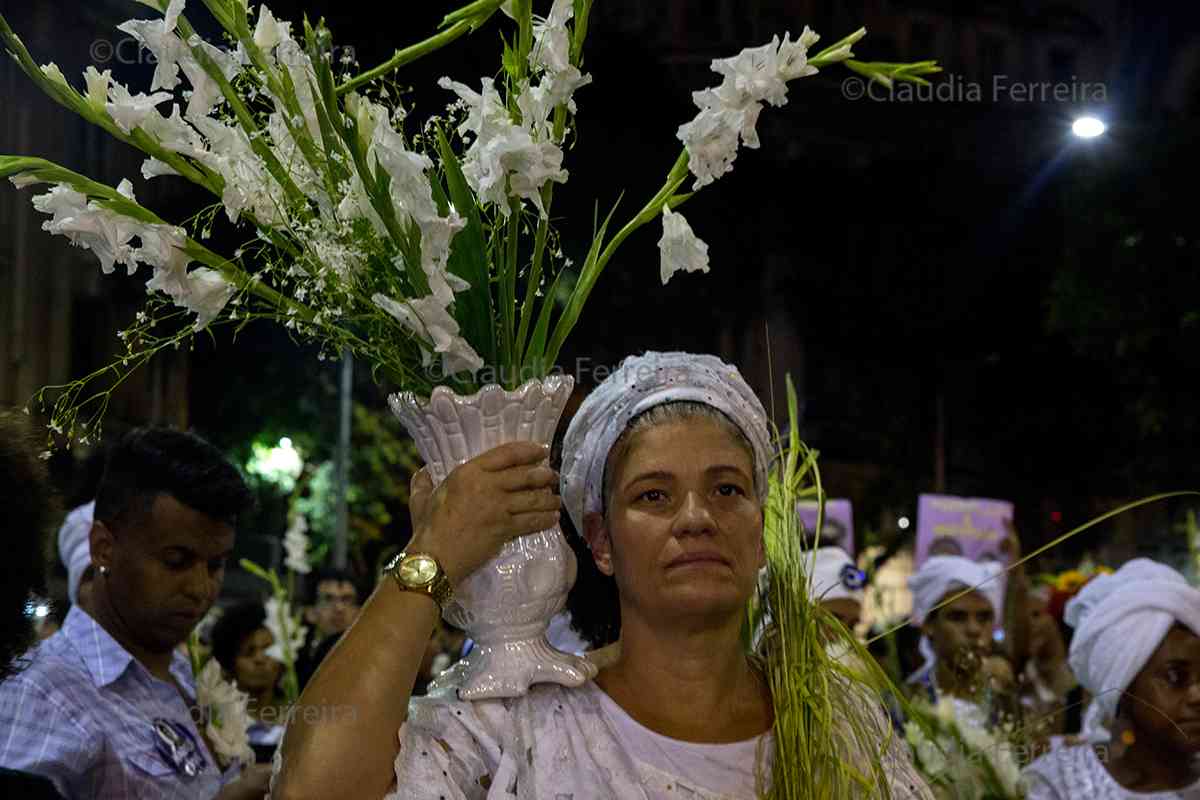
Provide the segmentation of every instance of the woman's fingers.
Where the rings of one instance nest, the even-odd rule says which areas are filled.
[[[561,498],[545,489],[517,492],[510,495],[507,500],[506,509],[510,515],[535,512],[555,512],[559,510],[561,503]]]
[[[558,486],[559,480],[558,473],[549,467],[540,464],[532,467],[519,467],[506,470],[498,475],[498,484],[502,489],[513,492],[529,490],[553,490]]]

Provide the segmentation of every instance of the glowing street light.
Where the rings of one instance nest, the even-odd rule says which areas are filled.
[[[897,526],[902,530],[907,530],[910,526],[910,519],[906,516],[901,516],[897,521]]]
[[[1105,133],[1107,127],[1103,121],[1096,117],[1092,116],[1085,116],[1075,119],[1072,125],[1072,132],[1076,137],[1084,139],[1090,139],[1098,137]]]

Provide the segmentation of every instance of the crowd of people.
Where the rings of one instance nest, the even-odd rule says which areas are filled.
[[[0,475],[9,487],[9,579],[4,582],[0,650],[0,795],[27,798],[480,798],[750,798],[763,797],[790,754],[776,751],[776,724],[786,699],[766,678],[786,622],[767,616],[746,647],[746,609],[769,565],[763,534],[769,472],[776,454],[762,405],[734,368],[710,356],[651,353],[628,360],[585,398],[565,431],[560,454],[530,443],[509,443],[463,463],[437,488],[422,470],[411,487],[412,539],[387,570],[364,585],[350,572],[324,569],[309,576],[304,614],[311,633],[297,656],[300,699],[289,709],[281,690],[282,670],[261,598],[222,599],[222,579],[236,543],[237,521],[253,500],[239,472],[219,451],[193,434],[159,428],[137,428],[112,445],[93,500],[64,514],[58,507],[26,416],[0,413]],[[829,690],[861,693],[864,719],[881,719],[875,744],[855,742],[879,768],[862,781],[862,796],[959,797],[919,769],[905,743],[906,720],[915,703],[944,710],[960,728],[1018,733],[1028,745],[1020,790],[1031,800],[1200,799],[1200,592],[1172,567],[1141,558],[1085,582],[1068,599],[1032,585],[1024,570],[952,555],[930,555],[911,576],[912,612],[907,629],[863,631],[868,576],[849,552],[817,542],[808,552],[806,593],[833,641],[863,635],[866,649],[838,651],[849,661],[869,652],[892,682],[868,690],[833,680]],[[468,638],[442,621],[440,611],[456,586],[513,538],[561,523],[580,560],[579,586],[550,628],[554,644],[594,660],[598,675],[578,688],[538,683],[523,698],[460,700],[448,666],[472,648]],[[199,636],[226,678],[248,695],[250,759],[224,764],[216,755],[186,644],[215,606],[221,613]],[[39,642],[26,605],[32,592],[44,593],[44,544],[56,529],[70,608]],[[1010,563],[1021,561],[1020,537],[1011,529],[1004,550]],[[295,709],[353,709],[353,714],[298,714]]]

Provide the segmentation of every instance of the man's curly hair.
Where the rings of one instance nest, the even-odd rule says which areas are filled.
[[[26,604],[32,592],[45,593],[45,569],[52,526],[58,521],[58,502],[50,484],[45,464],[39,456],[41,442],[28,417],[18,412],[0,410],[0,485],[4,490],[4,550],[4,578],[0,583],[0,681],[19,670],[18,660],[35,639],[32,621],[26,614]]]

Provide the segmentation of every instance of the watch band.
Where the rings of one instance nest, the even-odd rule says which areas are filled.
[[[432,598],[442,610],[453,597],[452,584],[436,558],[430,554],[417,552],[400,552],[384,568],[383,573],[392,577],[401,591],[423,594]],[[422,572],[431,574],[423,576]]]

